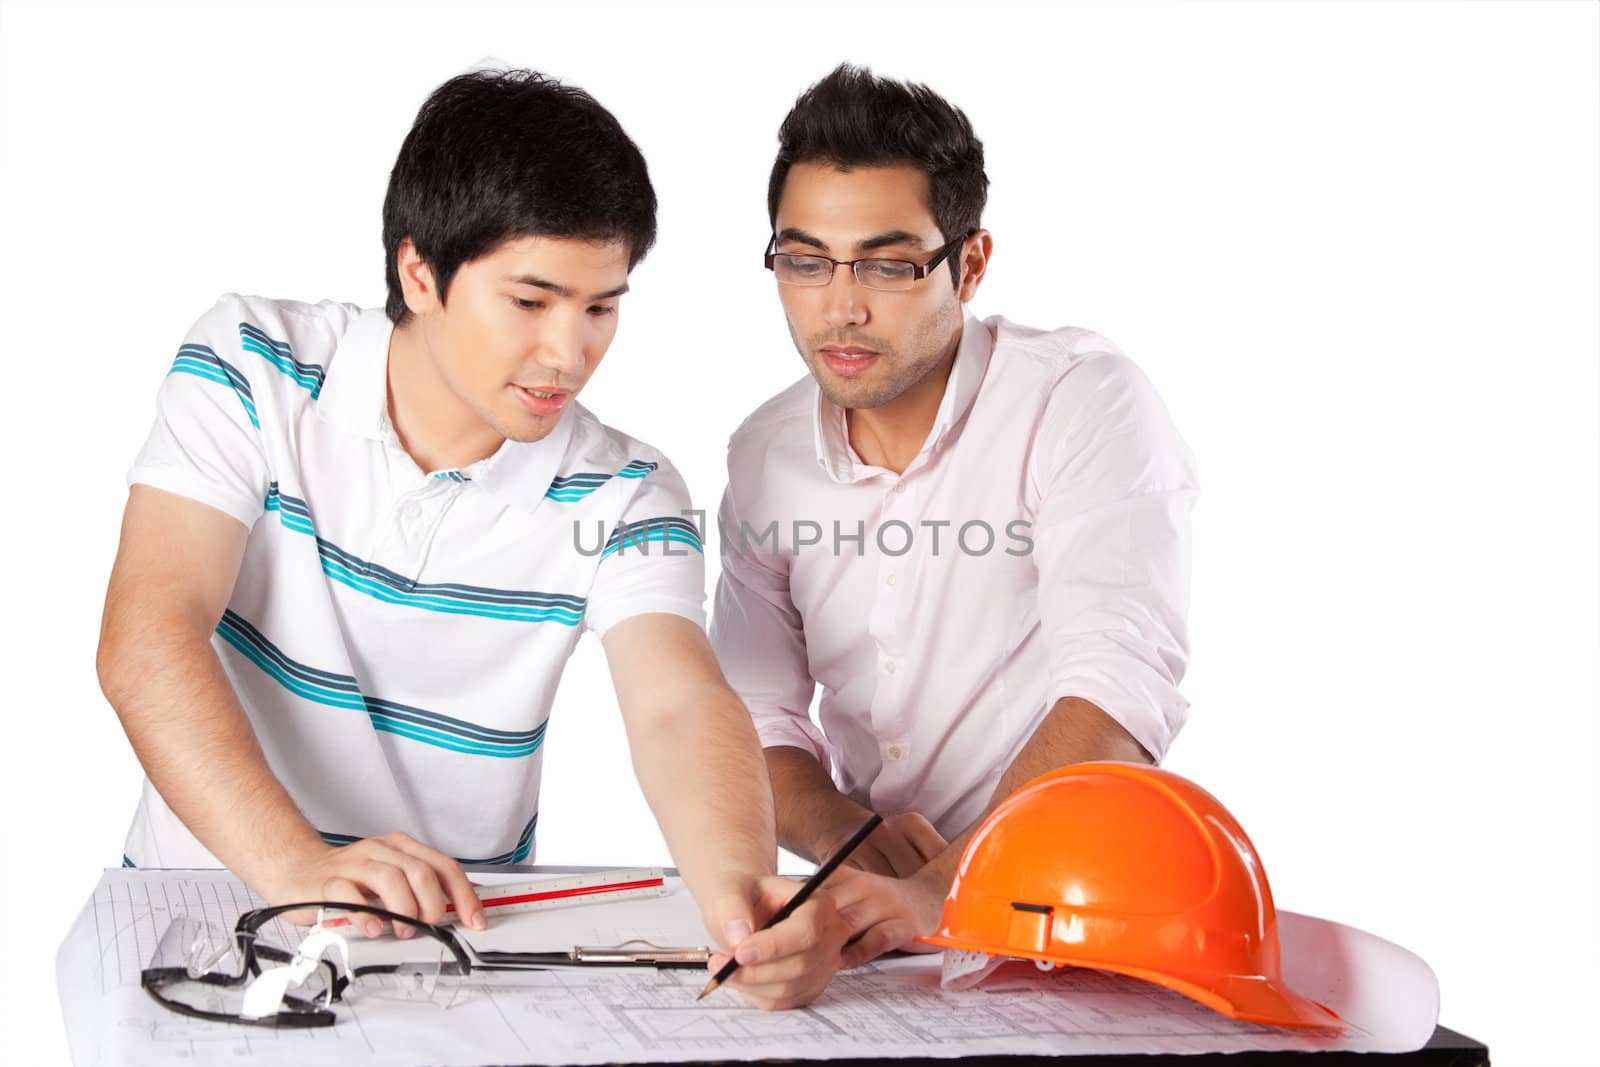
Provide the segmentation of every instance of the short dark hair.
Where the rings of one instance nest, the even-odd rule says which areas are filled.
[[[843,170],[859,167],[910,165],[922,170],[929,180],[930,211],[947,243],[978,229],[988,188],[982,145],[965,114],[925,85],[882,78],[865,69],[844,62],[801,94],[779,129],[779,151],[770,176],[768,193],[769,221],[775,226],[776,214],[789,170],[797,162],[822,162]],[[952,277],[959,280],[959,256],[949,257]]]
[[[614,116],[585,91],[531,70],[478,70],[454,77],[437,88],[421,107],[393,166],[383,207],[383,225],[388,317],[398,325],[409,316],[399,278],[396,251],[407,236],[433,272],[442,304],[452,278],[462,265],[493,250],[506,240],[526,236],[547,236],[599,241],[624,240],[629,246],[629,270],[645,256],[656,237],[656,199],[643,157]]]

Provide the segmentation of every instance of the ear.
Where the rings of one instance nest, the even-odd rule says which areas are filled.
[[[433,273],[429,265],[419,254],[410,237],[403,238],[397,250],[397,270],[405,302],[409,310],[415,315],[421,315],[432,311],[440,306]]]
[[[958,293],[959,302],[966,303],[974,297],[983,279],[992,253],[993,245],[991,233],[984,229],[977,229],[964,243],[960,251],[962,271]]]

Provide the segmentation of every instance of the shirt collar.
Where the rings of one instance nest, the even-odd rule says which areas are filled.
[[[329,364],[317,404],[318,413],[328,422],[343,431],[385,444],[404,453],[388,417],[387,361],[393,326],[383,309],[361,310],[345,331]],[[550,434],[536,442],[505,441],[491,456],[460,470],[473,485],[501,496],[530,512],[536,509],[556,474],[573,434],[577,406],[575,402],[565,411]]]
[[[969,313],[964,313],[963,331],[935,420],[914,464],[941,444],[947,435],[958,426],[972,406],[986,374],[994,345],[994,337],[987,326]],[[832,402],[818,388],[814,422],[814,442],[818,464],[834,482],[849,483],[877,476],[881,470],[863,464],[849,443],[845,410]]]
[[[317,403],[317,411],[325,420],[344,431],[374,440],[384,440],[387,423],[387,358],[393,326],[383,309],[367,309],[358,313],[347,328],[328,365]]]
[[[580,416],[580,409],[574,400],[562,413],[555,427],[542,439],[532,442],[520,442],[506,439],[492,455],[462,470],[477,486],[504,499],[531,514],[538,508],[557,473],[573,436],[575,422]]]

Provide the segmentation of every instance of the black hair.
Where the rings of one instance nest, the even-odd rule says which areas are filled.
[[[770,175],[768,194],[769,220],[775,227],[776,213],[790,167],[797,162],[822,162],[842,170],[858,167],[912,165],[929,177],[929,209],[947,243],[978,229],[988,187],[982,145],[965,114],[925,85],[882,78],[863,68],[843,63],[800,95],[779,129],[779,150]],[[952,276],[959,283],[959,255],[949,257]]]
[[[409,317],[398,273],[397,250],[407,236],[432,270],[442,304],[453,276],[461,266],[515,237],[540,236],[628,242],[630,271],[653,245],[656,234],[656,199],[642,155],[613,115],[587,93],[532,70],[477,70],[452,78],[437,88],[422,105],[392,169],[382,211],[388,317],[398,325]]]

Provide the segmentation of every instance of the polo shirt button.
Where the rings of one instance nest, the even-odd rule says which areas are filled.
[[[896,576],[892,574],[886,577],[886,586],[892,587],[896,585]]]
[[[409,519],[414,520],[419,519],[422,513],[419,505],[411,504],[405,507],[404,512],[404,516]]]
[[[887,757],[892,761],[898,761],[903,757],[904,753],[902,748],[897,745],[890,745],[886,751]]]
[[[892,661],[890,661],[885,664],[885,670],[892,675],[896,669],[896,664]]]

